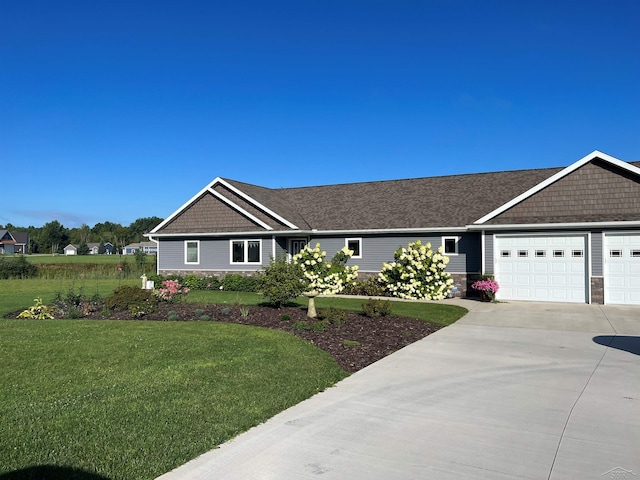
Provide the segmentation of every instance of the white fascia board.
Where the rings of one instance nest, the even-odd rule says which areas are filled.
[[[212,188],[207,189],[211,194],[231,207],[237,211],[241,213],[247,217],[267,230],[271,231],[273,228],[244,209],[229,199],[217,192]]]
[[[466,226],[469,231],[496,230],[545,230],[568,229],[580,229],[589,228],[593,229],[608,228],[640,228],[640,221],[613,221],[609,222],[586,222],[564,223],[530,224],[500,224],[496,225],[490,224],[479,225],[475,224]]]
[[[189,206],[199,198],[213,186],[213,185],[221,180],[220,177],[217,177],[181,206],[162,222],[152,230],[148,234],[152,234],[163,228],[167,224],[172,220],[185,209]]]
[[[219,178],[217,183],[223,185],[245,200],[274,218],[289,227],[297,230],[298,228],[296,225],[290,222],[262,204],[243,192],[222,179]]]
[[[474,224],[482,224],[500,214],[557,181],[591,161],[598,158],[617,166],[625,170],[640,176],[640,169],[616,158],[596,150],[540,183],[479,219],[474,222]]]
[[[387,234],[427,233],[448,233],[463,232],[467,231],[467,227],[440,227],[436,228],[422,228],[400,229],[377,229],[355,230],[294,230],[270,231],[269,234],[276,236],[337,235]],[[193,237],[197,236],[206,237],[237,237],[258,236],[265,235],[265,231],[245,231],[241,232],[205,232],[183,233],[160,233],[156,234],[150,233],[145,235],[152,235],[157,238],[183,237],[188,236]]]

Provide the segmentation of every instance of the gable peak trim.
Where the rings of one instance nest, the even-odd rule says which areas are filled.
[[[616,166],[624,170],[640,176],[640,169],[623,161],[599,151],[594,149],[594,151],[565,168],[506,203],[482,217],[474,222],[474,225],[483,224],[530,197],[573,172],[584,165],[594,160],[599,159]]]

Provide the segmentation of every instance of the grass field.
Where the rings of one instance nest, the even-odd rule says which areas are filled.
[[[116,265],[119,263],[127,262],[132,264],[135,263],[135,257],[131,255],[58,255],[34,254],[24,256],[29,262],[37,265],[48,264],[66,265],[81,264],[101,264]],[[147,263],[155,263],[156,257],[148,254],[145,258]]]
[[[112,480],[151,479],[178,466],[347,376],[329,355],[306,342],[285,333],[252,327],[207,322],[73,321],[27,321],[1,320],[0,325],[0,356],[4,365],[0,371],[0,478],[14,478],[8,473],[35,466],[55,465],[73,468],[76,479],[89,478],[93,473]]]

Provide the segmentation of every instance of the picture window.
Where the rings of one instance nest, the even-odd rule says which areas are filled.
[[[261,263],[261,240],[233,240],[231,243],[231,263],[233,264],[242,263],[240,264],[249,263]]]

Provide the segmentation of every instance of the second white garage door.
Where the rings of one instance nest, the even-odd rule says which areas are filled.
[[[627,233],[623,234],[605,234],[604,259],[604,270],[605,304],[619,304],[640,305],[640,233]]]
[[[502,300],[519,300],[588,303],[587,272],[588,253],[587,248],[586,235],[572,235],[568,236],[495,236],[495,277],[500,287],[496,298]]]

